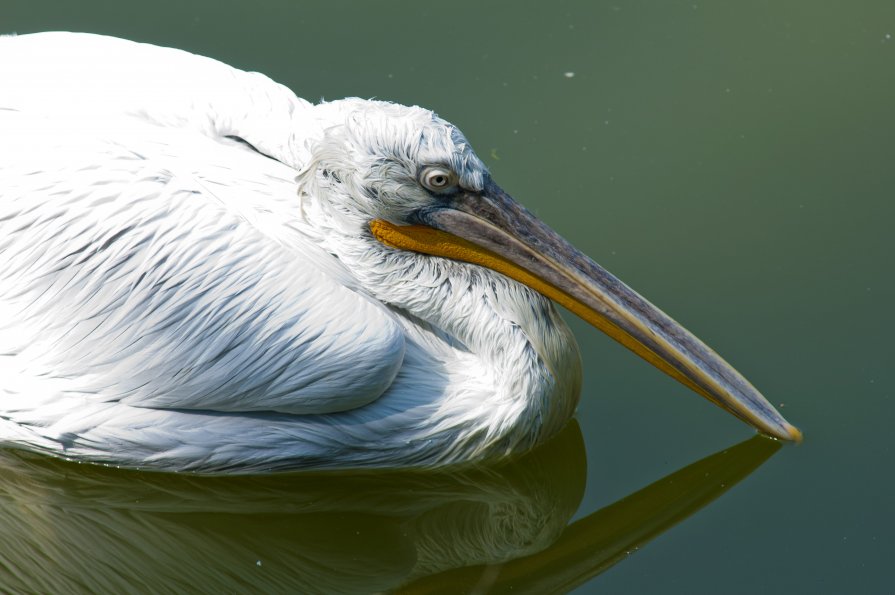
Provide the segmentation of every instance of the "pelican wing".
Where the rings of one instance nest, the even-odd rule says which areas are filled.
[[[0,397],[13,417],[29,410],[53,418],[52,403],[62,395],[154,408],[311,413],[341,411],[372,402],[389,387],[403,361],[404,337],[400,326],[385,308],[354,289],[338,261],[305,239],[292,224],[301,215],[295,188],[296,170],[229,138],[215,138],[188,128],[165,126],[129,115],[74,120],[14,107],[0,108],[0,379]]]

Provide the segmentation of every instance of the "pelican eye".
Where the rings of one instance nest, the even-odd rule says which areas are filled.
[[[420,179],[421,184],[430,191],[437,192],[442,192],[455,186],[458,183],[457,176],[453,171],[440,167],[427,167],[422,172]]]

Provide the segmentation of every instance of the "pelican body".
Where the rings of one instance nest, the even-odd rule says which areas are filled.
[[[0,38],[0,442],[73,459],[139,468],[216,473],[242,473],[311,468],[433,467],[502,457],[528,449],[559,431],[575,412],[581,380],[580,357],[573,337],[550,301],[558,301],[672,376],[767,434],[794,440],[799,433],[741,376],[705,345],[549,229],[500,189],[457,128],[423,108],[352,98],[313,105],[268,78],[182,51],[89,34],[48,33]]]

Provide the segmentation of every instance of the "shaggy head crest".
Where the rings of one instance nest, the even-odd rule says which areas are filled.
[[[366,216],[402,222],[410,212],[432,203],[437,198],[420,183],[420,174],[426,167],[437,166],[454,173],[461,189],[480,192],[488,175],[487,168],[475,154],[463,134],[453,125],[426,109],[385,102],[361,100],[352,98],[319,105],[320,115],[326,123],[322,137],[310,145],[312,158],[297,178],[303,195],[321,197],[335,193],[340,196],[340,203]]]

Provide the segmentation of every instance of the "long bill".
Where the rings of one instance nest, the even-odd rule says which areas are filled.
[[[418,225],[398,225],[382,220],[371,221],[371,231],[380,242],[399,248],[469,262],[490,268],[528,286],[564,306],[650,363],[714,403],[767,435],[784,440],[801,441],[801,432],[786,421],[768,401],[740,374],[718,355],[688,331],[569,243],[514,200],[492,181],[479,193],[459,193],[445,200],[441,205],[420,211],[416,214]]]

